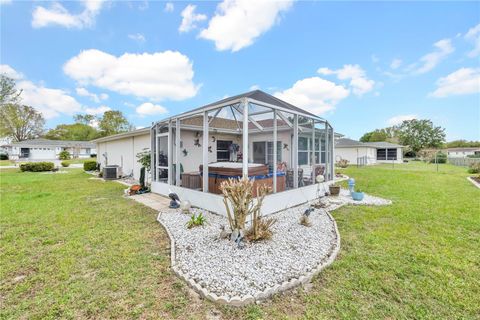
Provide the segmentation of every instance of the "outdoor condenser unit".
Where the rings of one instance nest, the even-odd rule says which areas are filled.
[[[119,179],[121,176],[121,167],[117,165],[108,165],[103,168],[103,178],[107,180],[112,180]]]

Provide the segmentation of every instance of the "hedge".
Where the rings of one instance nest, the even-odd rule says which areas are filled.
[[[83,169],[86,171],[95,171],[97,167],[97,162],[95,161],[85,161],[83,164]]]
[[[28,162],[20,165],[20,170],[23,172],[28,171],[32,172],[51,171],[54,169],[54,163],[50,162]]]

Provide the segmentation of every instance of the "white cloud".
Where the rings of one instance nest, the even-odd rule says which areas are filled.
[[[167,2],[164,9],[165,12],[173,12],[174,10],[174,4],[170,2]]]
[[[289,9],[293,2],[292,0],[282,1],[275,1],[261,0],[257,1],[245,0],[225,0],[218,5],[215,15],[209,22],[208,28],[202,30],[199,36],[201,38],[214,41],[217,51],[229,50],[235,52],[249,46],[261,35],[269,30],[279,19],[279,15]]]
[[[479,56],[480,54],[480,24],[479,24],[468,30],[468,31],[465,35],[465,39],[468,41],[472,42],[474,45],[474,49],[467,54],[468,56],[473,58]]]
[[[47,88],[42,85],[37,85],[30,81],[24,80],[17,83],[18,88],[22,89],[22,104],[30,105],[42,113],[46,119],[54,118],[62,114],[73,115],[74,113],[81,112],[82,106],[76,99],[71,96],[64,90]]]
[[[153,104],[149,102],[147,102],[140,105],[136,108],[136,111],[140,116],[155,115],[168,113],[168,110],[164,107],[160,105]]]
[[[57,25],[69,28],[76,28],[81,29],[85,27],[90,27],[94,24],[96,16],[98,15],[102,7],[104,0],[83,0],[82,2],[84,9],[80,14],[71,14],[60,2],[53,2],[49,9],[38,5],[34,10],[32,16],[32,26],[35,28],[40,28],[52,25]]]
[[[134,54],[126,53],[117,57],[99,50],[91,49],[82,52],[68,61],[64,66],[64,72],[69,76],[84,85],[89,84],[125,95],[132,95],[159,101],[167,99],[182,100],[195,96],[200,86],[194,84],[192,80],[194,75],[192,64],[188,57],[176,51],[168,51],[152,53]]]
[[[390,68],[393,69],[397,69],[401,66],[402,62],[402,60],[397,58],[395,59],[393,59],[390,65]]]
[[[416,63],[412,65],[406,69],[411,71],[415,74],[422,74],[427,72],[433,69],[443,60],[455,50],[451,43],[451,39],[443,39],[433,44],[436,50],[427,54],[423,56],[420,60],[421,65],[418,68]]]
[[[480,68],[475,69],[473,68],[462,68],[444,77],[443,77],[436,81],[437,89],[429,95],[437,98],[441,98],[453,95],[463,95],[467,94],[480,93]]]
[[[41,84],[36,84],[24,78],[23,74],[17,71],[8,65],[0,65],[0,73],[4,74],[15,79],[17,88],[22,90],[21,97],[22,99],[20,103],[31,106],[43,114],[46,119],[50,119],[63,114],[71,115],[82,110],[82,105],[65,91],[61,89],[56,89],[48,88]]]
[[[179,31],[182,32],[188,32],[197,27],[196,24],[198,22],[205,21],[207,18],[207,16],[203,14],[197,14],[195,13],[196,7],[195,5],[188,4],[185,8],[181,13],[182,19],[181,26],[180,24]]]
[[[85,111],[87,114],[94,115],[101,115],[107,111],[111,111],[112,110],[110,107],[103,105],[102,106],[95,108],[86,108]]]
[[[315,114],[321,114],[333,109],[337,103],[349,95],[349,90],[342,85],[338,85],[333,82],[317,77],[310,77],[298,81],[290,88],[280,92],[276,92],[274,95],[279,98]]]
[[[249,89],[250,91],[259,90],[260,88],[260,86],[255,84],[256,85],[252,85]]]
[[[325,75],[331,75],[335,74],[339,80],[350,80],[349,85],[352,89],[352,92],[356,95],[360,96],[374,89],[375,82],[367,78],[364,70],[358,65],[345,65],[341,68],[336,70],[332,70],[328,68],[320,68],[316,71],[320,74]]]
[[[137,34],[130,34],[129,33],[128,38],[135,41],[139,43],[142,43],[146,41],[146,39],[144,35],[140,33],[135,33]]]
[[[2,64],[0,66],[0,74],[4,75],[15,80],[23,78],[23,75],[8,65]]]
[[[409,114],[407,115],[399,115],[392,117],[387,120],[387,124],[390,126],[393,126],[401,124],[404,121],[408,120],[417,119],[418,116],[414,114]]]
[[[87,97],[91,99],[93,101],[97,103],[98,103],[102,100],[104,100],[108,99],[109,96],[107,94],[103,93],[99,95],[92,93],[91,93],[86,89],[82,87],[78,88],[76,88],[76,91],[77,95]]]

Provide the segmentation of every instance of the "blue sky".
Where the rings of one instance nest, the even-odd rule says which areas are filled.
[[[147,126],[152,122],[228,96],[258,88],[322,116],[330,121],[338,132],[357,139],[367,131],[397,123],[403,119],[428,118],[447,129],[447,139],[480,140],[480,2],[474,2],[255,2],[243,0],[216,2],[105,2],[92,1],[72,2],[20,2],[1,0],[1,42],[0,71],[16,78],[18,85],[24,89],[24,102],[38,108],[47,117],[47,127],[72,122],[72,115],[78,113],[100,114],[108,109],[121,110],[135,126]]]

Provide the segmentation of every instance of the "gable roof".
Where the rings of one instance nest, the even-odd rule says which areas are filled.
[[[403,148],[404,146],[398,144],[394,144],[389,142],[384,141],[382,142],[370,142],[366,143],[351,139],[345,138],[335,139],[335,148],[347,148],[352,147],[356,148],[361,147],[382,148]]]
[[[95,148],[95,143],[88,141],[82,141],[60,140],[52,140],[41,138],[37,138],[39,139],[34,139],[17,142],[12,142],[12,146],[18,147],[27,146],[45,146],[66,147],[78,147],[91,148]]]

